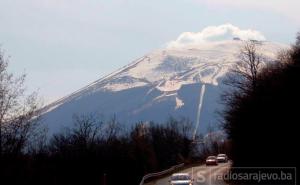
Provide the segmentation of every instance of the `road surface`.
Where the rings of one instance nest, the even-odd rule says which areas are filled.
[[[207,166],[203,165],[195,167],[188,168],[178,172],[176,173],[189,173],[193,176],[194,181],[193,185],[226,185],[226,183],[222,180],[221,176],[229,169],[230,165],[230,163],[221,163],[217,166]],[[146,185],[169,185],[170,176],[169,176],[159,179],[153,181],[145,184]]]

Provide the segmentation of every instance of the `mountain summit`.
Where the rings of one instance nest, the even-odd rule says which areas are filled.
[[[126,66],[61,99],[50,104],[43,109],[43,119],[49,128],[50,133],[58,132],[61,128],[72,125],[72,118],[74,114],[98,114],[107,118],[115,115],[120,122],[129,126],[140,121],[155,121],[159,122],[164,121],[170,116],[177,117],[185,117],[190,119],[195,125],[196,130],[202,133],[206,132],[209,125],[215,126],[218,122],[216,112],[222,108],[220,101],[220,96],[225,87],[222,82],[227,72],[239,59],[240,48],[243,46],[243,41],[236,39],[231,41],[209,42],[188,47],[172,48],[157,50],[138,59]],[[259,47],[266,60],[274,60],[277,52],[285,46],[278,44],[264,41],[259,43]]]

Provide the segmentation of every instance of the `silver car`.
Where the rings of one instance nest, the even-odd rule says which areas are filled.
[[[193,180],[189,173],[176,173],[172,175],[170,181],[169,180],[170,184],[171,185],[191,185],[193,184]]]

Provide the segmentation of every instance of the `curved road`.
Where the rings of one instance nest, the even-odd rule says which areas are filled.
[[[230,164],[231,163],[221,163],[217,166],[208,166],[204,165],[188,168],[178,172],[176,173],[187,173],[191,174],[194,180],[194,181],[193,185],[226,185],[226,183],[221,178],[224,173],[229,170]],[[146,185],[167,185],[171,184],[169,182],[171,175],[168,176],[160,179],[158,179],[153,181],[145,184]]]

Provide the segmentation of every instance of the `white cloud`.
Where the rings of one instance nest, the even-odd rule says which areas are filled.
[[[214,26],[210,26],[203,29],[202,31],[198,32],[184,32],[181,34],[179,36],[176,40],[172,41],[167,44],[168,47],[183,47],[189,45],[195,45],[200,44],[206,42],[210,42],[227,40],[231,40],[235,37],[237,37],[241,39],[242,40],[257,40],[262,41],[266,40],[265,36],[261,33],[259,31],[248,29],[243,30],[231,24],[222,24],[224,25]]]

